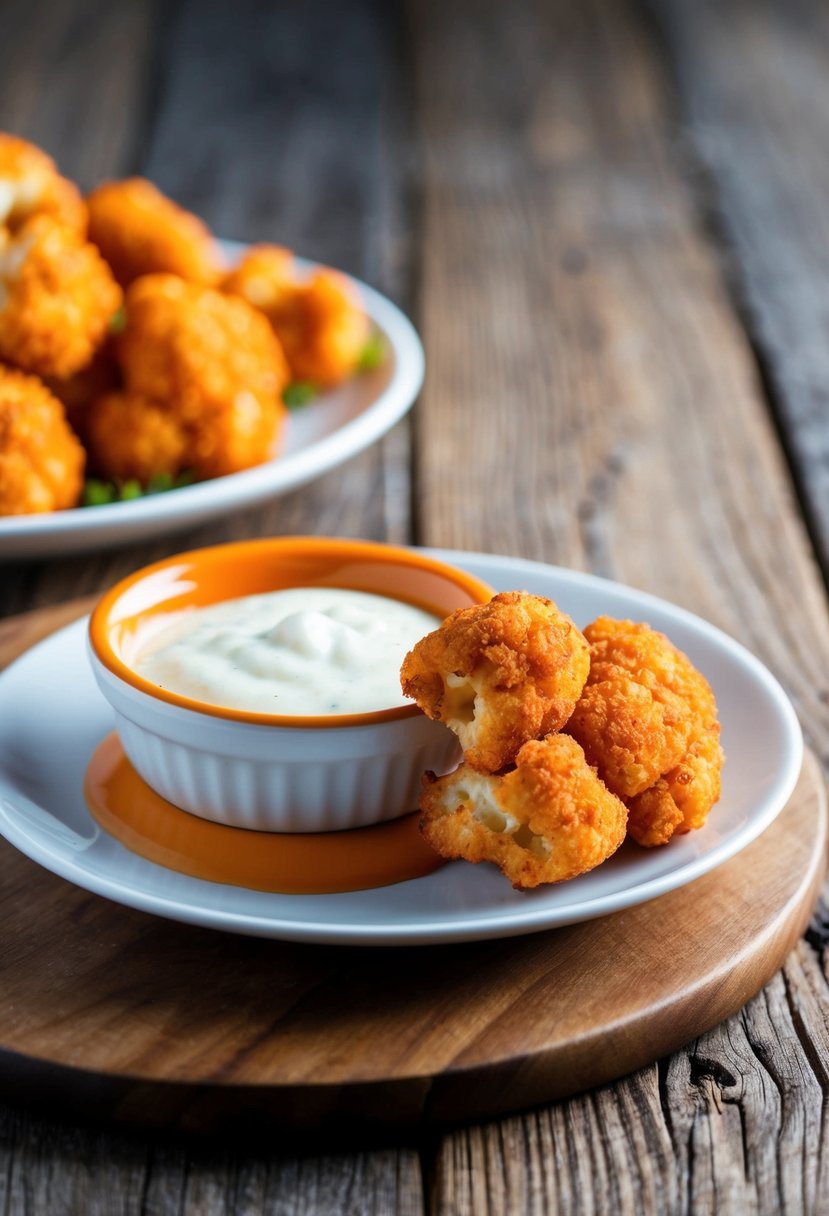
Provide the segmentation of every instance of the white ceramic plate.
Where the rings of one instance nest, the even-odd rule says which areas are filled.
[[[340,388],[322,395],[307,406],[288,415],[280,456],[258,467],[177,490],[124,503],[38,515],[0,518],[0,559],[43,557],[102,549],[185,529],[279,496],[306,483],[357,454],[385,434],[410,408],[423,384],[424,352],[415,330],[403,313],[384,296],[355,279],[370,318],[386,340],[389,353],[384,365],[372,372],[359,375]],[[230,260],[236,260],[245,246],[232,242],[221,243]],[[299,260],[302,267],[310,270],[315,264]]]
[[[601,614],[645,620],[668,633],[710,679],[719,702],[726,754],[722,799],[704,829],[676,839],[665,848],[647,851],[627,843],[609,862],[577,880],[529,893],[516,893],[492,866],[453,863],[425,878],[375,890],[323,896],[285,896],[220,885],[180,875],[135,856],[98,828],[87,811],[82,792],[83,772],[96,745],[113,727],[111,711],[97,690],[84,651],[85,622],[75,623],[33,648],[0,676],[0,833],[32,859],[79,886],[129,906],[177,920],[248,934],[312,942],[360,945],[420,944],[481,939],[538,931],[605,915],[646,901],[685,884],[727,860],[760,834],[782,809],[794,787],[802,762],[802,737],[794,711],[777,681],[746,650],[709,624],[658,599],[588,575],[515,559],[438,551],[436,556],[462,566],[501,590],[522,589],[552,597],[582,625]]]

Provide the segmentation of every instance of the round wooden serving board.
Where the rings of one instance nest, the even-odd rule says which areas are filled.
[[[0,912],[4,926],[0,966],[0,1086],[19,1100],[66,1102],[73,1111],[194,1130],[221,1130],[243,1135],[312,1131],[347,1136],[374,1130],[489,1117],[554,1099],[617,1078],[679,1047],[739,1009],[775,973],[805,928],[825,872],[826,812],[824,786],[815,757],[808,754],[797,790],[778,820],[743,853],[688,887],[614,916],[555,931],[485,943],[411,949],[366,950],[300,945],[223,934],[157,919],[76,889],[0,842]],[[84,607],[77,604],[8,622],[0,629],[0,664]]]

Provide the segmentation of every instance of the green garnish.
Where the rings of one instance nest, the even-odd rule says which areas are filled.
[[[106,505],[117,502],[127,502],[185,487],[193,483],[194,477],[192,470],[185,470],[174,478],[169,472],[162,472],[153,476],[145,487],[136,479],[105,481],[89,477],[85,482],[81,505],[87,507]]]
[[[309,382],[296,381],[289,384],[284,390],[282,396],[284,404],[290,409],[297,409],[305,406],[317,395],[316,387]]]
[[[122,306],[112,317],[110,321],[109,327],[111,334],[120,334],[125,329],[127,321],[126,309]]]
[[[96,506],[108,504],[115,500],[116,490],[114,484],[90,478],[85,481],[81,504],[85,507]]]
[[[374,330],[363,348],[357,364],[358,371],[363,372],[375,370],[385,361],[387,351],[384,337],[380,331]]]

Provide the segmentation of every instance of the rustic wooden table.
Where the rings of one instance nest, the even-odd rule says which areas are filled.
[[[0,9],[0,125],[43,143],[82,184],[139,171],[231,237],[278,241],[359,274],[398,300],[415,318],[427,346],[428,381],[411,419],[363,456],[291,497],[185,536],[101,555],[0,568],[0,609],[5,615],[94,591],[174,548],[267,533],[330,533],[515,554],[597,572],[666,596],[722,626],[764,659],[791,693],[812,746],[829,763],[829,618],[824,581],[829,561],[829,368],[826,349],[829,290],[829,11],[817,0],[591,0],[579,3],[417,0],[399,10],[378,0],[281,4],[216,0],[7,0]],[[829,1090],[828,921],[822,909],[781,973],[736,1016],[675,1054],[608,1088],[520,1116],[397,1147],[288,1155],[174,1143],[158,1135],[85,1127],[7,1107],[0,1114],[0,1206],[7,1213],[185,1213],[806,1212],[829,1206],[826,1100]]]

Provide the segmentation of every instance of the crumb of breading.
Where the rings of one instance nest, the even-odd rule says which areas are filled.
[[[82,490],[85,456],[82,446],[67,423],[62,405],[36,377],[0,365],[0,516],[47,512],[72,507],[78,502]]]
[[[400,672],[403,694],[414,699],[428,717],[444,722],[458,735],[468,764],[484,772],[495,772],[513,762],[522,744],[560,729],[569,718],[583,688],[589,669],[589,647],[575,624],[548,599],[521,592],[498,593],[489,603],[455,611],[440,627],[421,640],[406,657]]]
[[[59,174],[52,158],[33,144],[7,133],[0,132],[0,225],[13,230],[35,215],[47,215],[71,228],[81,236],[85,235],[87,224],[87,211],[79,191],[72,182]]]
[[[370,335],[370,323],[356,287],[346,276],[328,268],[320,268],[307,277],[301,275],[289,250],[276,246],[258,246],[248,252],[237,267],[226,276],[223,285],[225,291],[240,295],[266,315],[283,347],[290,366],[293,380],[312,383],[321,388],[331,388],[342,382],[356,370]]]
[[[500,775],[482,774],[464,762],[456,771],[438,779],[427,773],[423,783],[421,831],[428,843],[443,857],[495,863],[518,890],[571,879],[598,866],[614,853],[626,835],[627,810],[623,803],[604,786],[577,743],[568,736],[559,734],[525,743],[517,755],[515,769]]]
[[[96,248],[65,226],[45,216],[37,216],[23,224],[15,234],[0,234],[0,357],[26,371],[46,376],[69,377],[88,364],[107,334],[109,325],[122,302],[122,293]]]
[[[144,274],[171,273],[189,281],[206,285],[217,284],[222,272],[221,256],[208,228],[198,217],[182,208],[142,177],[100,184],[87,198],[90,238],[98,247],[121,285],[125,287]]]

